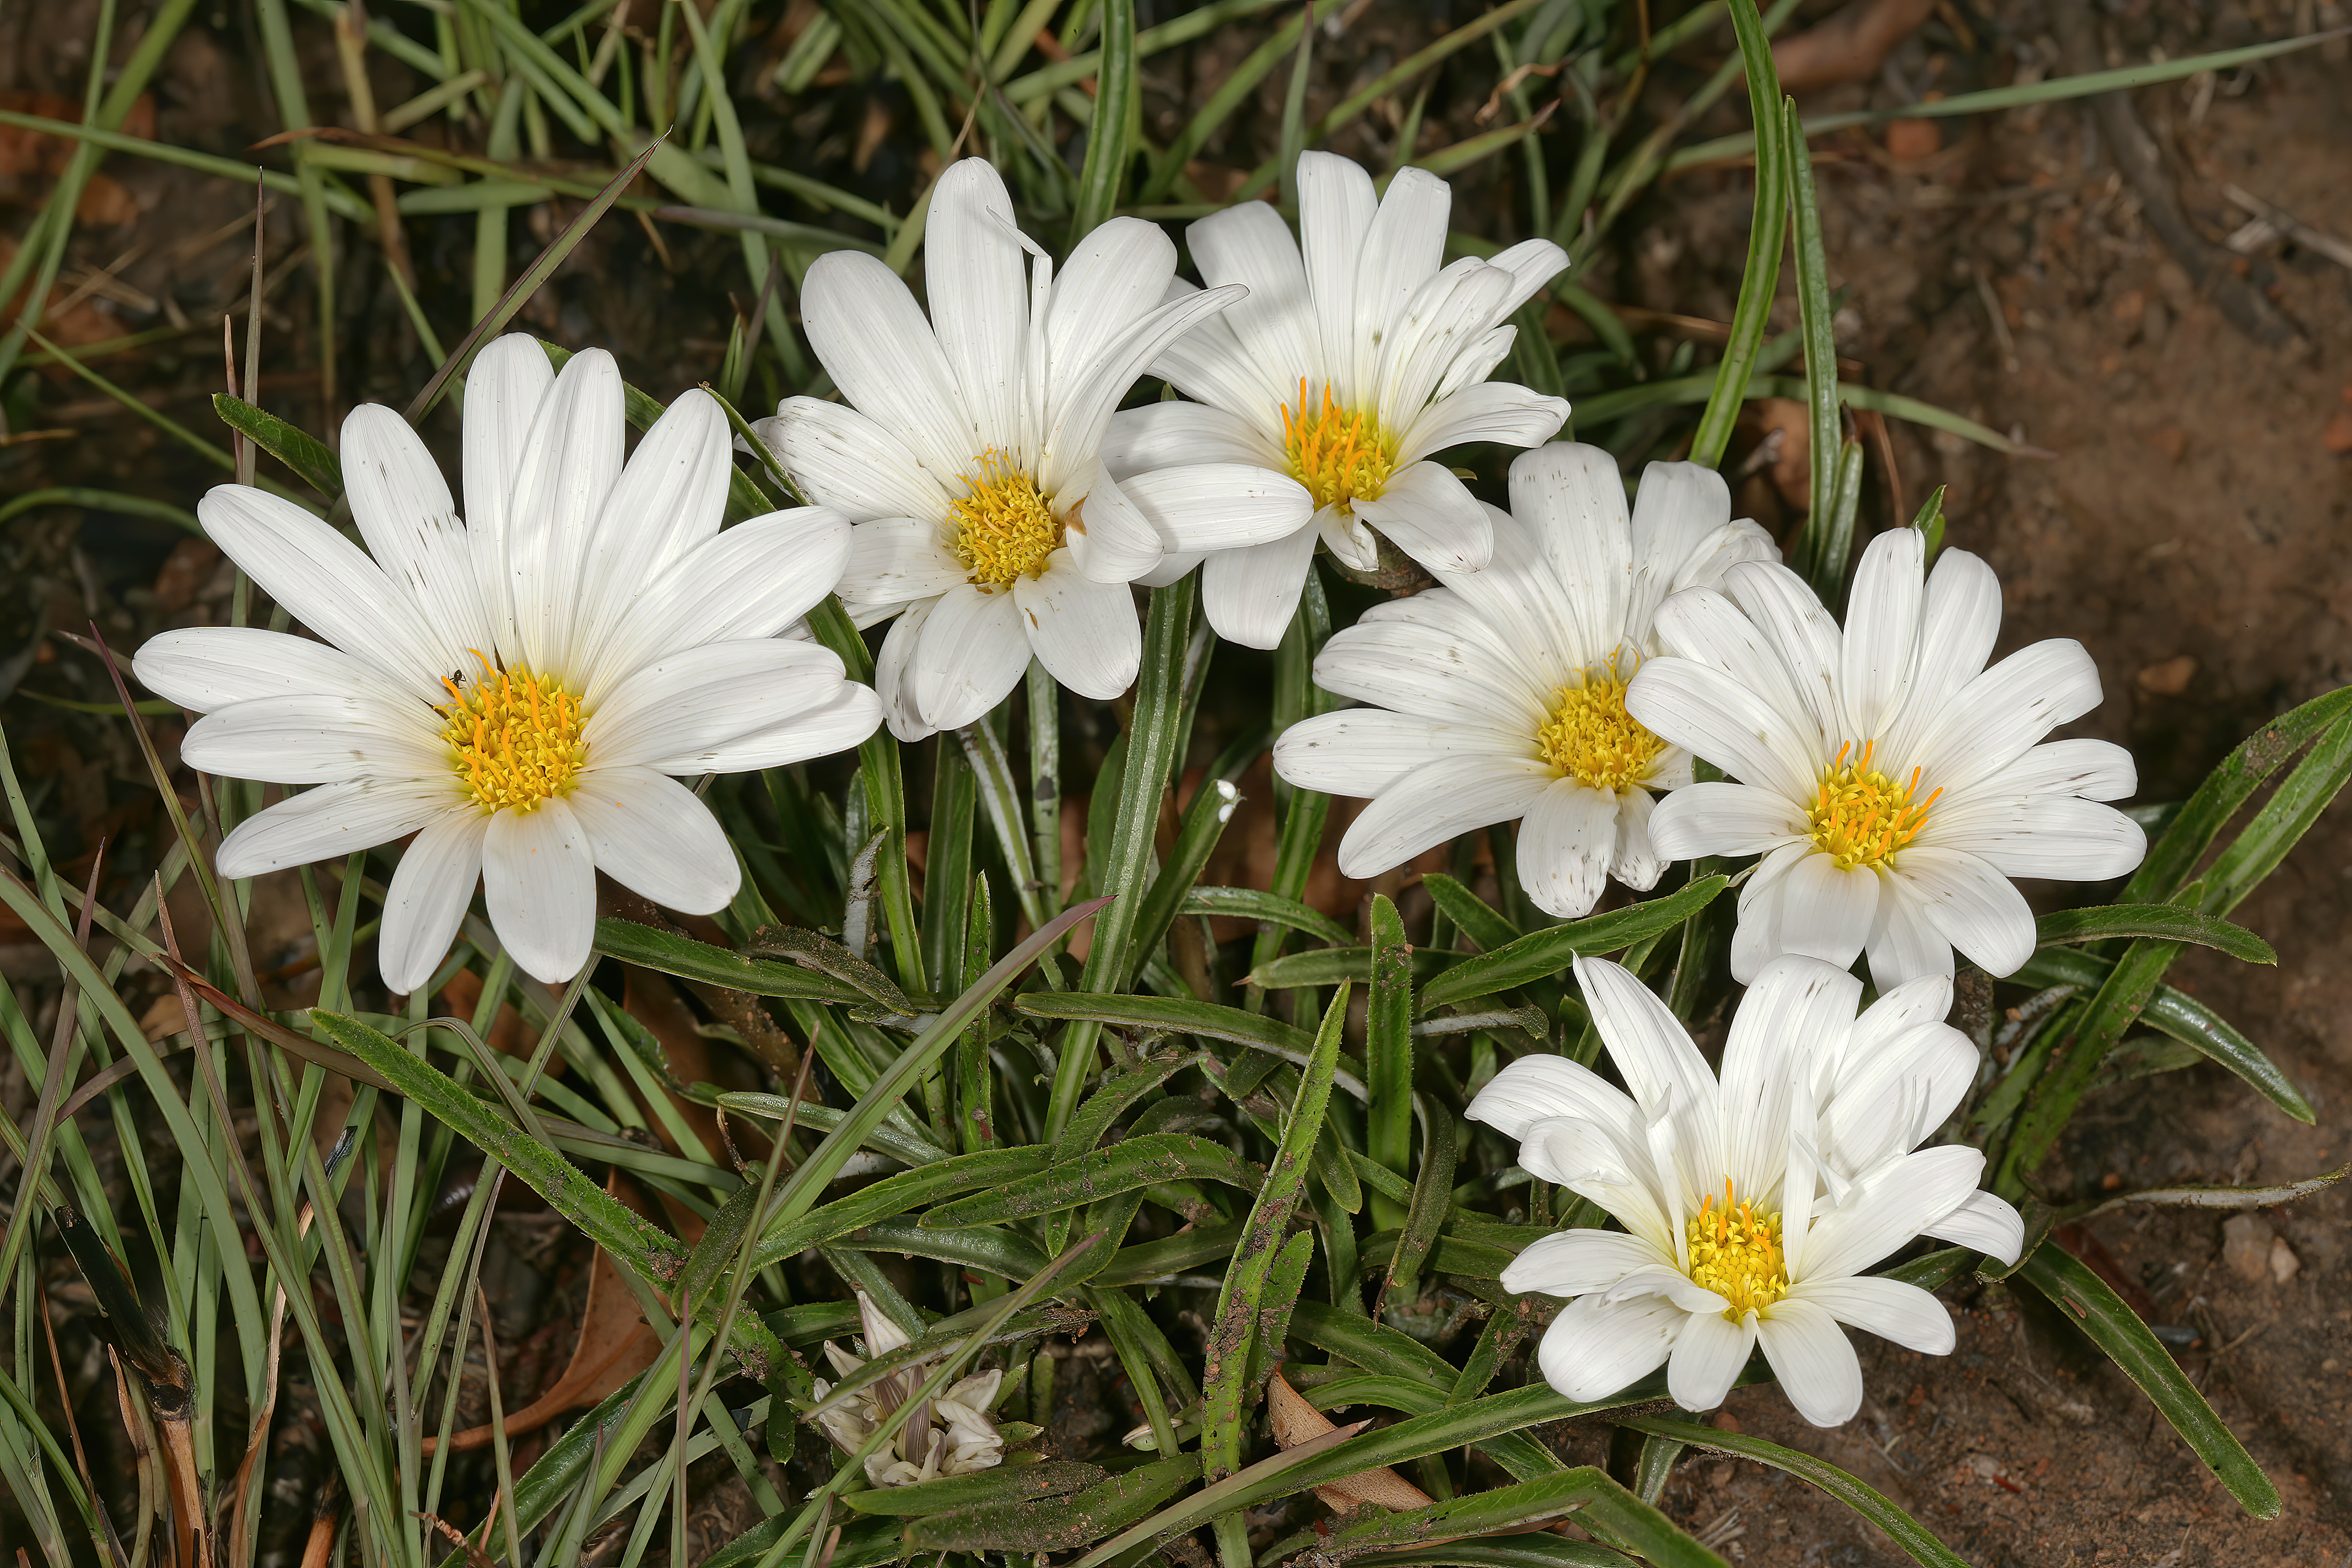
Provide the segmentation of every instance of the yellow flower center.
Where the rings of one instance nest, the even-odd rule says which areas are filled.
[[[496,669],[477,651],[482,672],[478,679],[467,683],[461,674],[443,679],[451,700],[436,708],[446,720],[441,737],[450,746],[455,772],[487,812],[508,807],[529,813],[548,798],[568,795],[575,787],[586,753],[581,739],[584,717],[580,702],[554,679],[539,677],[527,668]]]
[[[1789,1287],[1785,1256],[1781,1245],[1781,1215],[1777,1212],[1758,1215],[1749,1204],[1735,1201],[1732,1181],[1726,1177],[1722,1205],[1716,1208],[1711,1194],[1687,1226],[1686,1271],[1695,1283],[1723,1295],[1729,1304],[1724,1317],[1737,1322],[1750,1310],[1761,1310],[1787,1294]]]
[[[1913,798],[1920,781],[1920,769],[1915,768],[1907,784],[1899,784],[1872,765],[1873,742],[1865,742],[1859,758],[1850,765],[1846,760],[1852,749],[1850,742],[1842,746],[1836,761],[1822,776],[1815,803],[1808,814],[1808,835],[1815,845],[1832,857],[1840,870],[1878,867],[1914,839],[1926,825],[1929,810],[1942,792],[1940,788],[1915,805]]]
[[[1300,379],[1297,411],[1286,406],[1281,410],[1290,474],[1309,492],[1318,508],[1337,506],[1345,512],[1356,498],[1378,499],[1396,465],[1398,439],[1383,430],[1376,415],[1370,410],[1352,412],[1337,404],[1328,382],[1322,391],[1320,408],[1309,413],[1310,395],[1306,379]]]
[[[1003,589],[1024,575],[1042,575],[1051,552],[1064,542],[1064,529],[1031,477],[1008,455],[992,447],[976,459],[974,472],[957,476],[971,488],[965,496],[950,503],[950,520],[957,531],[952,548],[973,584]]]
[[[1623,700],[1628,683],[1616,679],[1613,667],[1604,665],[1587,674],[1581,686],[1561,689],[1548,720],[1537,729],[1536,742],[1541,760],[1585,787],[1618,793],[1639,785],[1664,743],[1628,715]]]

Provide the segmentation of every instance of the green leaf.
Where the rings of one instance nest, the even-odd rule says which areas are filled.
[[[223,392],[213,395],[213,404],[221,420],[273,456],[307,484],[331,501],[343,496],[344,483],[339,459],[330,448],[309,433],[267,411]]]
[[[2072,1030],[2049,1058],[1994,1165],[1990,1190],[2013,1202],[2023,1193],[2026,1180],[2063,1130],[2109,1051],[2138,1020],[2169,965],[2182,950],[2179,942],[2135,938],[2111,969]]]
[[[839,943],[804,928],[784,928],[756,931],[743,945],[742,956],[751,959],[781,958],[827,975],[853,988],[876,1004],[894,1013],[907,1014],[914,1010],[908,997],[880,969],[853,954]]]
[[[2352,685],[2304,703],[2255,731],[2207,777],[2155,844],[2118,900],[2126,904],[2158,902],[2174,899],[2189,879],[2195,867],[2237,812],[2276,769],[2352,711]]]
[[[1385,895],[1374,894],[1371,909],[1373,952],[1371,988],[1367,1015],[1366,1079],[1370,1097],[1367,1108],[1366,1145],[1370,1159],[1401,1176],[1410,1174],[1414,1046],[1412,1038],[1412,952],[1398,909]],[[1401,1224],[1403,1215],[1390,1200],[1382,1200],[1374,1209],[1376,1223]]]
[[[1099,66],[1096,73],[1097,89],[1068,237],[1071,249],[1117,211],[1132,159],[1139,100],[1134,0],[1102,0],[1098,9],[1102,26]]]
[[[1771,1466],[1805,1480],[1860,1515],[1927,1568],[1969,1568],[1967,1563],[1891,1500],[1851,1474],[1811,1456],[1758,1437],[1726,1433],[1702,1423],[1661,1416],[1636,1416],[1620,1421],[1626,1428]]]
[[[2026,1259],[2015,1276],[2033,1287],[2066,1313],[2155,1404],[2191,1448],[2249,1511],[2264,1520],[2277,1517],[2283,1505],[2279,1491],[2139,1317],[2086,1265],[2054,1245],[2043,1244]]]
[[[1061,1139],[1053,1147],[1053,1159],[1068,1160],[1092,1151],[1110,1126],[1123,1111],[1185,1066],[1191,1058],[1165,1054],[1150,1057],[1126,1068],[1106,1075],[1094,1093],[1075,1111]]]
[[[804,1249],[977,1187],[992,1187],[1034,1174],[1047,1166],[1051,1153],[1041,1146],[1030,1145],[1009,1149],[991,1150],[948,1158],[890,1176],[785,1223],[771,1226],[753,1248],[751,1266],[761,1269],[789,1258]]]
[[[1270,922],[1302,931],[1331,945],[1349,945],[1355,942],[1354,934],[1315,909],[1296,900],[1256,889],[1227,887],[1193,887],[1186,894],[1181,909],[1184,914],[1234,918]]]
[[[2352,718],[2346,718],[2328,729],[2231,844],[2214,861],[2202,879],[2206,891],[2200,906],[2208,914],[2221,915],[2236,906],[2273,870],[2352,778]]]
[[[1458,1147],[1458,1128],[1449,1107],[1424,1117],[1421,1168],[1391,1262],[1389,1289],[1402,1301],[1412,1300],[1417,1277],[1451,1211]]]
[[[1163,1501],[1199,1473],[1200,1458],[1188,1453],[1141,1466],[1048,1505],[1012,1503],[916,1520],[907,1530],[906,1544],[909,1551],[1043,1552],[1078,1548],[1122,1528]]]
[[[1783,98],[1769,42],[1753,0],[1731,0],[1728,8],[1741,54],[1750,105],[1754,105],[1756,191],[1747,258],[1730,331],[1709,398],[1692,442],[1691,460],[1719,468],[1738,415],[1776,295],[1788,215],[1789,148],[1782,119],[1771,110]]]
[[[841,1004],[861,1004],[875,999],[869,992],[794,963],[763,962],[678,934],[614,917],[597,921],[596,950],[606,956],[666,973],[753,994]],[[896,1010],[905,1011],[905,998],[901,994]]]
[[[979,1506],[1066,1497],[1108,1479],[1108,1473],[1097,1465],[1067,1461],[1048,1461],[1011,1468],[1002,1466],[971,1474],[844,1494],[840,1500],[852,1510],[866,1514],[924,1516]]]
[[[2138,905],[2117,904],[2062,910],[2043,915],[2037,921],[2037,945],[2084,943],[2115,938],[2145,937],[2209,946],[2247,962],[2275,964],[2277,952],[2259,936],[2229,921],[2168,904]]]
[[[1182,819],[1176,840],[1163,862],[1137,916],[1128,972],[1134,974],[1160,952],[1164,940],[1243,797],[1228,778],[1213,774],[1202,779]]]
[[[1186,1179],[1207,1179],[1246,1191],[1257,1191],[1263,1175],[1259,1166],[1243,1160],[1223,1144],[1184,1133],[1150,1133],[1062,1161],[1034,1175],[1003,1183],[991,1191],[928,1210],[917,1222],[925,1229],[958,1228],[1056,1212],[1137,1188]]]
[[[2175,1039],[2191,1046],[2245,1081],[2287,1114],[2310,1125],[2316,1114],[2305,1098],[2258,1047],[2206,1005],[2168,985],[2159,985],[2149,999],[2140,1021]],[[2084,992],[2096,992],[2114,968],[2111,960],[2067,949],[2043,948],[2010,978],[2019,984],[2039,987],[2073,985]]]
[[[1832,538],[1839,464],[1830,457],[1843,447],[1836,362],[1825,254],[1810,153],[1793,98],[1783,98],[1775,107],[1781,116],[1788,195],[1793,212],[1800,320],[1804,344],[1811,461],[1811,488],[1807,519],[1791,552],[1790,564],[1808,581],[1825,605],[1837,606],[1851,536]],[[1769,110],[1758,105],[1759,117]]]
[[[1337,1531],[1323,1549],[1336,1556],[1353,1556],[1351,1547],[1418,1546],[1435,1538],[1486,1535],[1575,1513],[1580,1525],[1634,1552],[1651,1564],[1719,1564],[1721,1561],[1650,1505],[1593,1467],[1586,1466],[1535,1479],[1379,1517]]]
[[[1470,1000],[1559,974],[1577,955],[1596,955],[1622,950],[1647,937],[1670,930],[1708,905],[1729,884],[1727,876],[1706,876],[1665,897],[1536,931],[1484,953],[1466,959],[1423,986],[1420,1002],[1423,1010]]]
[[[1624,1568],[1624,1554],[1596,1544],[1547,1532],[1462,1541],[1408,1550],[1372,1552],[1349,1560],[1359,1568]]]
[[[1435,903],[1482,951],[1491,952],[1518,939],[1523,934],[1515,925],[1454,878],[1432,872],[1423,876],[1423,884]]]
[[[1013,1000],[1016,1013],[1046,1019],[1083,1019],[1121,1027],[1160,1030],[1234,1042],[1268,1051],[1286,1060],[1304,1063],[1312,1050],[1313,1036],[1280,1020],[1229,1007],[1183,999],[1123,994],[1024,993]],[[1340,1081],[1362,1087],[1352,1076],[1342,1073]]]

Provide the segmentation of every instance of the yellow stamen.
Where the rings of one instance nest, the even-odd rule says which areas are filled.
[[[950,503],[950,521],[957,531],[952,548],[974,585],[1006,588],[1023,575],[1042,575],[1051,552],[1064,543],[1065,525],[1055,518],[1036,484],[1011,456],[992,447],[975,459],[974,471],[957,476],[971,488],[965,496]]]
[[[1352,412],[1339,405],[1328,383],[1323,386],[1319,409],[1309,412],[1311,395],[1305,378],[1300,379],[1297,410],[1286,406],[1281,411],[1290,474],[1308,491],[1318,508],[1334,506],[1349,512],[1354,499],[1378,499],[1395,467],[1399,446],[1395,437],[1384,431],[1376,414],[1370,410]]]
[[[1537,728],[1536,743],[1540,760],[1588,788],[1617,792],[1638,786],[1664,744],[1629,715],[1623,703],[1627,682],[1617,679],[1613,666],[1604,665],[1585,673],[1581,686],[1561,689],[1547,721]]]
[[[1722,1207],[1714,1209],[1712,1194],[1702,1202],[1700,1212],[1687,1222],[1686,1272],[1695,1283],[1723,1295],[1730,1304],[1723,1316],[1736,1323],[1750,1310],[1761,1310],[1787,1294],[1789,1287],[1785,1255],[1781,1246],[1781,1215],[1777,1211],[1759,1215],[1748,1203],[1736,1202],[1731,1180],[1726,1177]]]
[[[483,674],[468,687],[455,674],[441,680],[451,700],[436,708],[446,720],[441,738],[450,747],[453,769],[478,804],[488,812],[508,807],[529,813],[546,799],[571,794],[586,756],[581,737],[585,716],[579,702],[555,679],[540,677],[526,668],[497,669],[477,650]]]
[[[1871,765],[1874,742],[1865,743],[1857,761],[1848,765],[1851,742],[1842,746],[1835,762],[1821,777],[1815,803],[1809,812],[1808,836],[1842,869],[1878,867],[1912,841],[1926,826],[1929,811],[1942,792],[1940,788],[1915,805],[1913,797],[1921,781],[1921,770],[1915,767],[1907,784],[1899,784]]]

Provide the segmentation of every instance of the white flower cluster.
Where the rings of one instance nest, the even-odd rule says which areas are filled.
[[[890,1440],[865,1458],[862,1464],[869,1484],[877,1488],[907,1485],[991,1468],[1001,1462],[1005,1444],[990,1412],[999,1390],[1003,1371],[992,1369],[960,1379],[926,1404],[918,1406]],[[933,1362],[918,1360],[834,1400],[834,1385],[823,1379],[813,1380],[819,1426],[845,1454],[855,1454],[929,1379]],[[879,1310],[862,1289],[856,1294],[867,1355],[862,1359],[825,1342],[824,1351],[837,1374],[845,1378],[911,1342],[908,1336]]]
[[[1223,637],[1271,648],[1290,626],[1318,542],[1352,569],[1375,567],[1380,535],[1433,575],[1434,587],[1371,608],[1318,652],[1314,679],[1360,706],[1307,720],[1277,738],[1274,765],[1293,786],[1370,798],[1339,846],[1340,870],[1371,877],[1474,828],[1517,822],[1516,876],[1538,908],[1563,919],[1591,912],[1609,879],[1647,890],[1676,858],[1748,856],[1730,966],[1748,992],[1717,1079],[1659,1002],[1622,969],[1580,960],[1577,979],[1629,1094],[1561,1058],[1522,1058],[1485,1087],[1468,1113],[1519,1140],[1526,1170],[1592,1199],[1624,1227],[1549,1237],[1505,1280],[1573,1299],[1544,1341],[1545,1373],[1573,1398],[1597,1397],[1665,1362],[1674,1396],[1696,1409],[1719,1401],[1758,1342],[1810,1419],[1843,1421],[1860,1397],[1844,1321],[1926,1351],[1949,1348],[1951,1328],[1927,1293],[1860,1272],[1921,1233],[2013,1258],[2018,1217],[1976,1187],[1981,1154],[1916,1147],[1958,1100],[1975,1057],[1944,1017],[1957,952],[2001,976],[2032,952],[2035,924],[2012,877],[2110,879],[2138,864],[2142,831],[2107,805],[2136,788],[2130,757],[2105,742],[2042,739],[2099,701],[2096,669],[2077,643],[2040,642],[1990,667],[2000,589],[1982,562],[1901,529],[1869,542],[1843,627],[1706,468],[1652,463],[1632,501],[1607,452],[1553,443],[1568,405],[1490,376],[1514,343],[1507,318],[1567,262],[1544,240],[1444,265],[1450,194],[1442,179],[1404,168],[1382,195],[1355,163],[1310,152],[1299,164],[1300,238],[1270,205],[1245,202],[1190,226],[1197,287],[1158,226],[1122,216],[1096,228],[1060,268],[1019,230],[1003,180],[979,159],[949,167],[931,195],[924,249],[929,316],[881,261],[846,249],[817,259],[802,296],[807,336],[844,402],[792,396],[754,434],[810,504],[720,529],[735,445],[719,403],[688,391],[625,456],[623,384],[609,354],[583,352],[557,371],[529,337],[498,339],[472,365],[464,402],[464,514],[415,432],[386,408],[361,407],[342,427],[342,464],[361,547],[308,511],[254,487],[215,488],[198,508],[211,537],[312,637],[232,627],[166,632],[138,652],[139,679],[201,717],[182,749],[198,770],[310,788],[246,819],[218,847],[220,873],[243,878],[414,836],[387,889],[377,947],[388,987],[416,991],[439,972],[479,884],[498,939],[529,973],[565,980],[591,956],[599,870],[663,906],[708,914],[738,892],[737,853],[684,777],[780,765],[861,744],[882,724],[906,742],[981,721],[1036,662],[1073,691],[1108,700],[1134,682],[1141,649],[1134,592],[1200,568],[1205,615]],[[967,1379],[873,1461],[898,1481],[993,1463],[986,1391]],[[869,690],[795,625],[833,592],[860,627],[889,621]],[[1437,455],[1468,441],[1516,446],[1507,512],[1480,503]],[[864,1440],[891,1384],[824,1417],[845,1447]],[[1118,409],[1147,373],[1183,396]],[[1857,1017],[1859,957],[1885,994]]]

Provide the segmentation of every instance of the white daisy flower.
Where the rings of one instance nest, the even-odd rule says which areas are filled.
[[[677,777],[775,766],[856,745],[878,724],[879,704],[825,648],[776,637],[828,593],[849,554],[847,521],[820,507],[781,511],[719,531],[731,464],[730,426],[715,399],[690,390],[670,406],[625,462],[622,380],[604,352],[577,353],[557,375],[536,341],[511,334],[483,350],[467,384],[464,426],[465,522],[425,445],[400,416],[379,405],[357,407],[343,424],[341,462],[363,551],[317,517],[255,488],[217,486],[198,505],[206,531],[279,605],[320,639],[233,626],[170,631],[143,645],[133,668],[147,688],[205,716],[188,730],[181,754],[205,773],[312,787],[238,825],[219,847],[219,873],[236,879],[351,853],[415,833],[388,889],[378,946],[384,984],[398,994],[424,985],[442,959],[480,881],[493,927],[522,969],[550,983],[572,977],[592,951],[598,868],[663,906],[702,914],[725,907],[739,884],[737,859],[712,814]]]
[[[1129,586],[1161,563],[1163,537],[1195,552],[1248,544],[1293,531],[1313,510],[1296,481],[1193,452],[1115,481],[1097,458],[1108,422],[1122,395],[1171,340],[1246,292],[1233,287],[1162,303],[1176,266],[1175,247],[1156,226],[1129,217],[1104,223],[1083,240],[1062,273],[1018,231],[1002,178],[982,160],[966,159],[940,177],[929,205],[924,258],[933,316],[928,323],[906,286],[874,257],[843,250],[818,258],[806,277],[803,315],[812,346],[851,406],[793,396],[755,428],[810,500],[837,508],[856,524],[841,599],[861,627],[898,616],[877,658],[877,683],[892,732],[906,741],[971,723],[1011,692],[1034,655],[1064,686],[1104,700],[1131,686],[1140,661],[1140,634]],[[1023,249],[1037,257],[1029,282],[1023,282]]]
[[[1510,468],[1511,513],[1493,512],[1493,558],[1483,571],[1438,570],[1440,586],[1374,607],[1329,639],[1314,666],[1318,685],[1372,705],[1317,716],[1288,728],[1275,745],[1275,767],[1292,785],[1373,799],[1343,837],[1338,865],[1348,877],[1370,878],[1469,829],[1518,818],[1517,876],[1532,901],[1551,915],[1572,918],[1590,912],[1608,874],[1636,890],[1653,888],[1664,867],[1649,833],[1653,794],[1689,784],[1692,758],[1637,724],[1625,710],[1626,682],[1654,647],[1650,623],[1662,598],[1680,587],[1717,583],[1732,563],[1776,557],[1770,537],[1750,521],[1732,521],[1726,482],[1712,469],[1688,463],[1652,463],[1645,471],[1630,520],[1615,459],[1596,447],[1556,443],[1519,457]]]
[[[1559,247],[1540,238],[1441,268],[1452,192],[1442,177],[1413,167],[1398,170],[1384,198],[1362,167],[1333,153],[1305,152],[1297,168],[1303,248],[1273,205],[1247,201],[1191,225],[1186,239],[1206,284],[1246,284],[1250,296],[1179,340],[1150,368],[1192,400],[1128,410],[1114,418],[1106,460],[1119,476],[1178,462],[1223,461],[1290,476],[1313,494],[1313,521],[1265,542],[1206,556],[1202,603],[1218,635],[1251,647],[1276,647],[1294,611],[1318,536],[1348,565],[1368,571],[1378,563],[1374,530],[1431,570],[1474,571],[1486,564],[1491,546],[1486,510],[1435,454],[1471,441],[1533,447],[1557,432],[1570,411],[1566,401],[1486,378],[1508,353],[1517,332],[1506,319],[1568,262]],[[1198,560],[1197,546],[1170,540],[1171,557],[1150,581],[1171,582]]]
[[[2013,973],[2035,949],[2035,920],[2011,877],[2098,881],[2127,875],[2146,854],[2143,829],[2103,802],[2135,793],[2135,764],[2122,747],[2089,739],[2037,743],[2051,729],[2093,710],[2102,698],[2095,665],[2077,641],[2046,639],[1985,668],[2000,627],[2000,593],[1992,571],[1970,553],[1948,549],[1927,577],[1923,534],[1901,528],[1872,540],[1859,566],[1843,633],[1801,577],[1778,564],[1745,563],[1727,574],[1723,591],[1678,594],[1659,609],[1658,631],[1671,655],[1645,665],[1626,694],[1629,711],[1654,732],[1708,761],[1738,782],[1700,784],[1661,805],[1650,831],[1665,857],[1762,855],[1741,892],[1731,971],[1743,984],[1780,952],[1807,953],[1844,967],[1866,948],[1874,982],[1887,989],[1918,974],[1953,973],[1955,947],[1995,977]]]
[[[901,1486],[982,1470],[1001,1463],[1004,1444],[990,1411],[1002,1380],[1002,1371],[993,1369],[957,1380],[923,1408],[917,1409],[889,1444],[866,1458],[863,1465],[869,1483],[877,1488]],[[915,1362],[853,1394],[815,1415],[820,1427],[844,1453],[855,1453],[890,1415],[930,1377],[932,1362]],[[856,1295],[868,1357],[853,1356],[826,1341],[823,1349],[836,1373],[845,1377],[911,1342],[861,1290]],[[828,1395],[833,1385],[821,1378],[812,1381],[819,1402]]]
[[[1501,1276],[1506,1289],[1572,1298],[1544,1335],[1538,1360],[1549,1383],[1573,1401],[1601,1400],[1664,1363],[1672,1397],[1694,1412],[1719,1405],[1759,1343],[1797,1412],[1819,1426],[1851,1418],[1864,1395],[1858,1359],[1840,1323],[1864,1329],[1923,1353],[1948,1354],[1956,1340],[1948,1310],[1926,1289],[1862,1272],[1922,1234],[1947,1237],[2013,1263],[2022,1245],[2022,1225],[2012,1208],[1976,1187],[1985,1156],[1964,1144],[1913,1150],[1957,1105],[1977,1066],[1974,1046],[1940,1021],[1951,997],[1948,980],[1930,976],[1892,991],[1856,1018],[1859,982],[1819,960],[1790,957],[1767,966],[1745,995],[1730,1027],[1719,1081],[1673,1014],[1626,969],[1579,957],[1574,971],[1599,1032],[1632,1094],[1562,1057],[1525,1057],[1508,1065],[1475,1098],[1466,1114],[1521,1141],[1520,1165],[1598,1204],[1624,1228],[1558,1232],[1529,1246]]]

